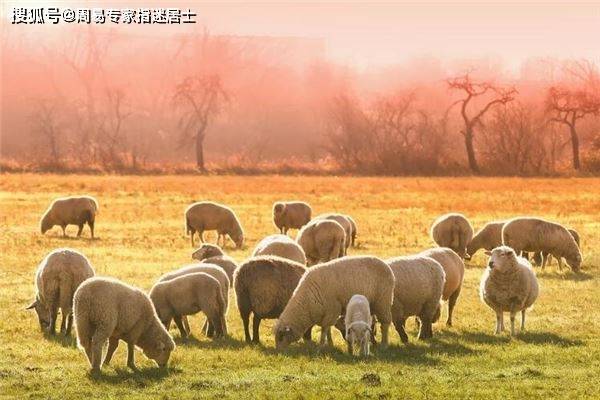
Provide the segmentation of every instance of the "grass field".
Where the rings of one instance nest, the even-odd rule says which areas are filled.
[[[409,399],[452,398],[600,398],[600,284],[600,179],[374,178],[274,177],[162,177],[0,175],[0,398],[58,398],[62,399],[103,398],[327,398],[405,398]],[[276,353],[271,332],[273,321],[264,321],[262,329],[263,346],[246,346],[235,302],[231,303],[228,316],[231,337],[213,342],[199,335],[183,344],[176,329],[171,331],[177,343],[167,371],[160,371],[140,353],[136,354],[140,374],[125,369],[126,346],[122,344],[101,378],[91,378],[87,361],[72,339],[44,339],[34,314],[22,309],[34,296],[33,275],[39,261],[53,248],[69,246],[86,253],[99,275],[110,275],[148,290],[160,274],[192,261],[189,240],[184,236],[183,211],[190,202],[208,199],[225,203],[236,209],[247,235],[245,249],[228,251],[239,262],[249,255],[259,238],[275,232],[271,219],[271,204],[278,199],[302,199],[311,203],[315,212],[340,211],[351,214],[359,224],[358,245],[350,254],[371,254],[383,257],[410,254],[431,246],[427,229],[440,213],[457,210],[466,214],[477,228],[489,220],[524,214],[538,215],[559,221],[581,232],[583,257],[582,273],[558,272],[555,264],[538,275],[542,292],[528,319],[528,332],[513,338],[492,335],[496,317],[478,298],[478,287],[485,260],[481,252],[468,263],[464,286],[455,311],[455,327],[448,329],[441,323],[434,325],[434,339],[425,343],[414,340],[415,324],[409,320],[411,344],[402,347],[394,330],[390,349],[376,350],[367,361],[347,356],[341,337],[335,332],[335,347],[324,350],[298,343],[283,353]],[[87,228],[82,239],[62,238],[58,226],[42,237],[38,225],[39,218],[53,197],[87,192],[99,198],[100,212],[96,221],[97,240],[90,240]],[[192,331],[199,332],[200,316],[191,319]],[[69,227],[72,237],[77,228]]]

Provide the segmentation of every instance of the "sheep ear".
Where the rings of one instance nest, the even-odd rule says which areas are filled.
[[[491,256],[492,252],[489,250],[485,250],[485,254],[489,256]]]
[[[33,309],[37,306],[38,302],[39,301],[35,300],[24,309],[27,310]]]

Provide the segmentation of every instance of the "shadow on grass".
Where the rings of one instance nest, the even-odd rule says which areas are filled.
[[[480,344],[502,345],[508,343],[512,340],[520,341],[525,343],[538,345],[547,344],[563,347],[580,346],[586,344],[582,341],[577,339],[569,339],[553,333],[541,332],[527,332],[519,333],[513,337],[509,336],[507,332],[498,335],[482,332],[444,332],[445,336],[453,337],[464,342],[468,342]]]
[[[245,342],[236,339],[229,336],[216,339],[204,338],[201,340],[192,335],[186,339],[179,337],[174,338],[176,345],[182,347],[195,347],[207,349],[231,349],[238,350],[250,345]]]
[[[53,335],[52,335],[46,332],[43,336],[49,341],[58,344],[64,347],[70,347],[75,348],[77,345],[77,341],[76,337],[72,334],[68,336],[64,336],[63,334],[57,333]]]
[[[569,271],[565,273],[555,272],[547,269],[543,271],[538,269],[536,272],[537,277],[545,280],[578,281],[587,281],[593,279],[593,275],[588,273],[582,272],[577,272]]]
[[[167,367],[163,368],[155,367],[146,367],[138,369],[138,371],[134,371],[128,368],[120,367],[115,368],[116,375],[108,374],[106,373],[110,367],[105,367],[100,374],[88,373],[89,378],[94,381],[112,384],[116,384],[131,383],[140,388],[146,387],[149,382],[156,382],[161,381],[171,375],[181,373],[182,369],[175,367]]]

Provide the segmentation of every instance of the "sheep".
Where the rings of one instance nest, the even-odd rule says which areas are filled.
[[[183,324],[182,317],[195,314],[201,311],[205,313],[215,331],[215,337],[227,335],[227,329],[225,315],[227,308],[222,286],[217,279],[203,272],[198,272],[179,276],[173,279],[159,282],[152,287],[149,296],[153,303],[159,318],[167,329],[170,325],[171,321],[174,320],[181,333],[181,337],[185,339],[189,336],[190,332]]]
[[[368,299],[362,295],[353,295],[348,303],[346,307],[346,312],[344,321],[345,329],[345,338],[347,342],[348,352],[351,356],[353,353],[353,347],[356,342],[360,345],[360,356],[368,356],[370,352],[369,348],[372,334],[372,319]]]
[[[26,309],[33,309],[37,314],[41,330],[54,335],[58,310],[61,309],[62,319],[60,332],[66,336],[70,335],[72,329],[73,319],[72,309],[74,293],[81,283],[95,275],[93,268],[87,258],[77,251],[66,248],[61,248],[50,252],[39,265],[35,277],[35,283],[37,291],[35,299]]]
[[[543,260],[547,258],[547,263],[550,263],[552,258],[551,254],[544,252],[536,252],[533,256],[533,260],[538,266],[542,265]],[[573,237],[578,247],[581,249],[580,241],[580,237],[577,231],[573,229],[567,229],[569,232]],[[559,268],[563,268],[562,267],[559,261]]]
[[[289,229],[300,229],[311,220],[312,210],[308,203],[296,201],[289,201],[285,202],[281,201],[273,203],[273,223],[279,230],[281,234],[287,234]]]
[[[349,215],[345,215],[351,225],[351,243],[352,247],[355,247],[355,242],[357,234],[357,226],[355,220]]]
[[[500,246],[487,253],[490,257],[488,265],[482,276],[480,284],[480,296],[482,301],[496,312],[496,326],[495,333],[499,335],[504,329],[503,312],[510,312],[511,328],[511,335],[515,335],[515,316],[517,312],[521,311],[521,331],[525,331],[525,318],[526,310],[532,306],[539,294],[539,288],[537,280],[530,263],[522,257],[518,257],[515,250],[507,246]]]
[[[268,255],[272,255],[286,258],[304,265],[306,264],[306,257],[304,251],[300,245],[286,235],[278,234],[274,235],[270,235],[264,238],[258,243],[251,256]]]
[[[306,270],[304,266],[291,260],[275,256],[259,256],[251,258],[242,264],[236,272],[234,280],[238,308],[244,325],[245,341],[260,343],[259,328],[261,320],[278,318],[285,307]],[[249,329],[249,320],[251,312],[253,316],[253,332],[251,337]],[[304,337],[307,341],[311,341],[311,329],[307,328]]]
[[[564,257],[568,265],[577,273],[580,269],[582,257],[580,250],[573,236],[566,228],[559,224],[538,218],[530,217],[519,217],[511,220],[506,223],[503,228],[502,233],[503,244],[512,248],[518,255],[522,252],[541,252],[555,257],[559,263],[559,268],[562,268],[562,258]],[[547,257],[545,257],[542,263],[542,269],[545,268]]]
[[[431,237],[438,246],[443,247],[448,247],[455,251],[460,256],[463,258],[467,258],[466,247],[470,242],[473,236],[473,229],[466,217],[461,214],[455,213],[451,213],[440,216],[433,224],[431,228]]]
[[[432,324],[440,318],[440,306],[445,280],[444,268],[438,262],[428,257],[418,255],[416,256],[405,256],[393,258],[386,261],[391,268],[395,279],[394,295],[392,307],[392,313],[394,325],[403,343],[408,343],[408,337],[405,331],[405,320],[411,316],[417,316],[420,322],[420,327],[418,337],[421,341],[433,337]]]
[[[41,234],[45,234],[50,229],[57,225],[61,226],[63,233],[63,237],[66,237],[66,227],[69,225],[78,225],[78,230],[77,237],[80,237],[84,226],[87,223],[90,229],[92,240],[94,237],[94,232],[95,218],[98,211],[98,204],[95,198],[88,196],[74,196],[68,197],[58,198],[54,200],[45,212],[40,221]]]
[[[502,220],[500,221],[493,221],[486,224],[475,234],[467,246],[467,254],[466,258],[469,259],[480,249],[482,249],[490,251],[495,248],[502,245],[502,229],[506,221]]]
[[[233,279],[234,273],[238,266],[237,262],[232,258],[226,255],[220,247],[209,243],[204,243],[192,253],[192,259],[205,263],[219,265],[226,273],[230,282],[230,287],[233,287]]]
[[[321,264],[310,269],[304,274],[297,287],[274,327],[274,332],[277,350],[284,349],[291,343],[299,339],[302,334],[313,325],[321,326],[320,345],[325,346],[330,328],[336,322],[353,295],[360,294],[368,299],[371,311],[381,325],[382,335],[382,346],[386,347],[388,343],[388,332],[392,317],[391,306],[394,294],[394,276],[389,266],[379,258],[368,256],[353,256],[338,259]]]
[[[314,218],[314,220],[330,220],[338,222],[343,228],[345,233],[344,248],[344,255],[346,255],[346,251],[349,247],[352,241],[353,226],[349,219],[346,215],[334,213],[330,213],[326,214],[322,214]]]
[[[451,249],[447,248],[434,248],[423,251],[417,255],[432,258],[442,266],[445,274],[445,282],[441,299],[448,302],[448,309],[447,326],[452,326],[453,311],[458,297],[461,291],[464,275],[464,270],[465,268],[463,260]]]
[[[92,369],[92,373],[99,373],[102,365],[108,365],[121,339],[127,343],[128,347],[127,366],[137,372],[134,357],[134,346],[140,347],[148,358],[152,359],[161,367],[166,366],[171,353],[175,347],[175,343],[159,319],[148,295],[139,289],[128,285],[115,279],[102,277],[92,277],[82,283],[76,291],[74,297],[74,314],[79,347],[84,350]],[[102,363],[102,348],[108,339],[108,350]]]
[[[159,278],[158,283],[172,280],[188,274],[199,273],[205,273],[216,279],[220,284],[225,306],[225,313],[227,312],[228,306],[230,281],[225,271],[220,266],[203,261],[203,262],[182,267],[174,271],[164,274]],[[213,336],[214,328],[210,321],[210,317],[201,330],[209,336]],[[183,323],[188,334],[191,332],[188,319],[185,314],[183,317]]]
[[[296,241],[303,249],[307,259],[307,265],[311,266],[321,261],[327,262],[338,257],[344,256],[345,250],[345,232],[342,226],[338,222],[329,220],[315,220],[305,226],[297,233]]]
[[[185,219],[186,233],[190,235],[192,247],[194,247],[194,234],[198,232],[201,242],[204,243],[204,231],[216,230],[218,234],[217,245],[219,244],[219,240],[223,237],[223,248],[225,245],[227,234],[232,239],[237,248],[241,248],[244,241],[244,235],[243,230],[239,221],[233,210],[226,206],[212,202],[196,202],[187,207],[185,211]]]

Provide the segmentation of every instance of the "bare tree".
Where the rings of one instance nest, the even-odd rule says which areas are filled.
[[[514,87],[502,88],[487,81],[474,81],[471,77],[469,72],[464,75],[447,79],[447,83],[450,89],[463,92],[465,97],[456,101],[451,107],[457,104],[461,104],[461,115],[466,127],[461,132],[464,137],[469,166],[472,172],[476,174],[480,174],[480,169],[476,159],[474,148],[474,142],[475,128],[482,123],[482,118],[493,106],[507,103],[513,100],[518,91]],[[483,106],[471,116],[468,111],[469,105],[479,98],[485,98],[486,100]]]
[[[123,163],[122,155],[126,150],[127,144],[123,129],[123,123],[132,113],[124,111],[124,106],[125,95],[123,91],[119,89],[106,89],[106,103],[107,111],[98,122],[98,143],[100,151],[101,160],[105,167],[121,167]]]
[[[563,85],[557,85],[549,88],[546,99],[546,106],[550,116],[549,121],[566,125],[569,130],[572,153],[572,162],[574,170],[579,170],[581,166],[580,161],[580,140],[577,128],[577,122],[589,115],[600,116],[600,75],[596,66],[588,61],[567,63],[564,70],[579,81],[578,87]]]
[[[58,104],[56,101],[44,100],[39,100],[31,117],[34,132],[40,137],[43,143],[44,144],[39,147],[48,149],[48,158],[54,166],[59,163],[61,158],[60,141],[63,132],[58,122]]]
[[[195,144],[196,160],[198,169],[205,171],[204,150],[204,142],[206,137],[206,133],[211,119],[220,113],[223,103],[228,101],[229,97],[223,86],[219,74],[210,74],[186,78],[176,86],[174,98],[175,103],[185,109],[180,121],[183,132],[181,139],[182,146],[188,142],[193,140]]]

